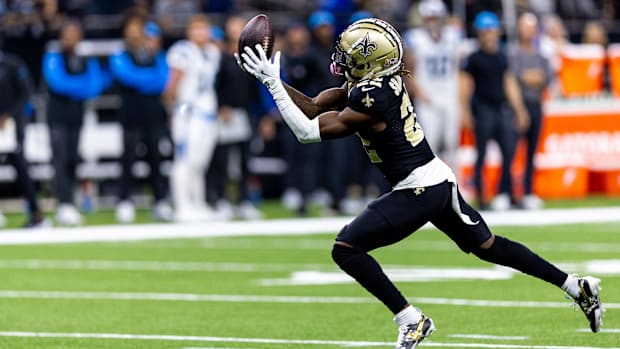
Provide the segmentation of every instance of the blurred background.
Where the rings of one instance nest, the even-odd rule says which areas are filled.
[[[216,220],[357,214],[367,202],[390,188],[379,172],[371,165],[357,137],[302,146],[283,124],[271,99],[257,83],[237,68],[231,54],[237,50],[237,37],[248,19],[260,12],[268,14],[276,33],[276,49],[283,50],[283,79],[309,96],[344,82],[329,73],[330,58],[337,34],[358,18],[377,17],[390,21],[403,35],[414,82],[427,62],[416,53],[433,51],[434,43],[416,39],[416,30],[439,31],[449,28],[457,44],[446,43],[448,58],[455,57],[456,70],[435,69],[434,75],[451,74],[456,89],[460,72],[476,75],[465,66],[470,55],[478,50],[486,28],[477,22],[479,13],[493,13],[499,18],[499,47],[511,60],[509,66],[518,81],[526,104],[542,109],[535,129],[521,129],[514,138],[514,151],[507,153],[494,141],[485,144],[481,183],[476,184],[474,172],[481,147],[476,145],[476,130],[462,120],[463,108],[456,94],[445,97],[443,103],[456,109],[455,132],[434,143],[434,150],[453,166],[463,192],[483,209],[534,209],[558,206],[570,199],[614,205],[620,203],[620,170],[620,45],[620,0],[468,0],[432,1],[427,13],[419,1],[393,0],[53,0],[0,0],[0,112],[0,222],[2,226],[81,225],[175,220],[168,179],[175,155],[169,124],[176,105],[165,97],[169,74],[145,76],[123,68],[122,52],[129,52],[138,66],[158,67],[157,58],[186,36],[188,21],[203,13],[209,28],[208,41],[221,52],[216,78],[210,83],[217,98],[218,142],[204,175],[206,204]],[[445,96],[420,80],[419,86],[412,84],[410,94],[417,104]],[[514,62],[520,49],[530,50],[543,58],[540,68],[524,68]],[[502,160],[510,162],[510,196],[507,205],[495,199],[503,194],[500,184]],[[433,126],[418,109],[423,129]]]

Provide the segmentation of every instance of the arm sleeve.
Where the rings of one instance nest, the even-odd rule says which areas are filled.
[[[12,102],[8,109],[8,113],[15,118],[19,116],[23,115],[24,107],[30,97],[33,90],[33,86],[31,78],[28,70],[25,64],[18,60],[16,63],[14,80],[15,78],[16,90],[17,91],[16,98]]]
[[[91,88],[90,73],[88,70],[86,73],[77,75],[73,74],[68,74],[65,70],[63,57],[57,53],[48,53],[44,56],[43,63],[43,76],[50,90],[58,94],[79,100],[83,100],[89,98]]]
[[[143,93],[152,94],[160,94],[164,88],[167,74],[162,67],[159,66],[161,59],[159,58],[156,59],[156,65],[151,67],[141,67],[134,64],[131,60],[130,56],[125,52],[110,57],[110,66],[113,76],[122,84],[138,90]]]

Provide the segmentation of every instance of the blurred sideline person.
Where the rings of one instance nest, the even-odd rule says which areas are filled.
[[[514,201],[511,168],[517,141],[517,131],[525,131],[529,125],[529,117],[521,96],[518,83],[514,75],[509,69],[508,58],[500,46],[500,20],[493,12],[483,11],[476,16],[474,23],[477,32],[480,48],[468,56],[461,71],[459,91],[464,127],[474,131],[477,153],[474,178],[480,208],[486,208],[483,180],[482,176],[488,140],[496,139],[502,154],[502,166],[498,194],[491,202],[491,208],[497,210],[504,210],[509,209]],[[514,113],[514,118],[507,107],[506,102],[510,104]]]
[[[213,211],[206,204],[205,174],[211,160],[218,136],[217,121],[217,98],[215,88],[215,81],[221,58],[221,54],[215,45],[210,42],[210,23],[206,15],[196,15],[190,18],[187,28],[187,40],[182,40],[174,44],[167,53],[167,61],[170,68],[170,75],[165,93],[167,102],[174,105],[172,120],[172,136],[175,147],[174,161],[172,166],[170,180],[171,191],[175,208],[175,219],[179,221],[203,221],[215,218]]]
[[[69,20],[63,24],[60,33],[60,47],[58,51],[51,51],[45,54],[43,61],[43,76],[48,88],[49,96],[47,106],[47,121],[49,126],[52,151],[52,163],[54,170],[54,186],[58,204],[56,212],[56,222],[61,225],[82,225],[82,217],[74,205],[74,192],[76,183],[76,170],[79,160],[78,148],[85,109],[85,101],[97,97],[111,82],[109,75],[102,70],[97,58],[87,58],[77,54],[76,49],[83,37],[83,32],[80,22]]]
[[[233,16],[228,18],[225,24],[225,37],[224,48],[216,83],[216,87],[219,106],[219,134],[218,141],[207,177],[207,196],[210,202],[214,203],[220,217],[227,218],[258,219],[262,217],[261,212],[251,203],[248,192],[250,145],[254,128],[251,118],[251,109],[259,100],[258,84],[253,78],[239,69],[233,56],[237,49],[238,40],[247,20],[241,17]],[[230,177],[229,172],[230,164],[237,159],[235,168],[238,172],[238,177],[235,181],[237,195],[230,201],[227,194],[226,185]]]
[[[331,251],[334,262],[389,309],[399,329],[395,349],[413,349],[436,330],[433,320],[411,304],[389,278],[369,252],[404,240],[421,227],[430,222],[452,239],[463,252],[470,253],[484,261],[513,268],[555,286],[567,293],[587,318],[592,332],[600,331],[605,310],[600,300],[600,279],[588,276],[582,278],[566,273],[539,256],[522,244],[492,233],[480,214],[465,201],[460,193],[453,171],[433,153],[418,122],[403,80],[410,74],[404,67],[401,35],[388,23],[375,17],[354,22],[337,39],[331,72],[345,76],[348,81],[347,87],[322,90],[314,99],[306,96],[282,82],[280,78],[280,51],[276,52],[272,58],[268,58],[259,43],[253,48],[245,47],[239,62],[243,68],[268,87],[286,124],[295,134],[300,143],[312,143],[357,134],[368,153],[370,160],[377,165],[393,187],[391,191],[370,203],[366,209],[338,233]]]
[[[146,147],[150,173],[150,182],[154,197],[152,217],[157,220],[168,221],[172,219],[172,209],[167,201],[166,184],[160,168],[162,160],[160,145],[168,140],[168,117],[160,97],[166,85],[168,72],[165,54],[161,48],[160,27],[154,22],[143,23],[139,17],[134,17],[128,21],[125,27],[125,35],[126,49],[109,57],[110,68],[114,77],[119,84],[122,103],[119,113],[119,119],[123,128],[123,139],[122,174],[119,186],[119,201],[116,211],[116,220],[126,224],[135,220],[135,208],[129,197],[134,186],[132,168],[136,161],[138,147],[142,142]]]
[[[362,153],[354,137],[340,139],[327,142],[321,148],[319,168],[323,169],[319,172],[320,186],[326,189],[329,195],[323,204],[329,204],[325,209],[325,214],[344,213],[344,205],[347,192],[349,169],[348,162],[354,154],[351,150],[355,149]],[[335,16],[327,11],[314,11],[308,19],[308,24],[312,34],[312,50],[318,60],[318,68],[314,73],[314,77],[317,81],[319,89],[342,86],[344,82],[343,78],[329,74],[329,69],[335,36]]]
[[[524,131],[523,135],[527,142],[526,165],[524,180],[524,196],[521,200],[520,206],[526,209],[536,209],[542,207],[542,201],[533,192],[534,158],[542,125],[543,114],[542,105],[542,94],[550,83],[552,78],[549,64],[536,45],[538,21],[535,15],[531,13],[523,13],[518,20],[518,45],[510,50],[509,54],[511,70],[517,78],[530,119],[529,127]]]
[[[409,30],[404,37],[405,42],[414,72],[414,79],[409,79],[414,95],[417,113],[431,147],[453,168],[457,168],[457,154],[460,137],[460,121],[458,95],[459,49],[462,35],[452,26],[446,25],[447,11],[442,0],[425,0],[419,3],[419,13],[424,22],[422,28]]]
[[[28,219],[24,227],[40,227],[48,224],[44,217],[36,198],[35,186],[28,171],[28,166],[23,150],[25,122],[23,112],[24,107],[29,99],[32,92],[32,81],[28,70],[24,62],[17,57],[6,53],[0,49],[0,137],[10,146],[2,150],[8,152],[3,155],[16,170],[18,183],[27,203],[27,213]],[[0,211],[0,226],[5,225],[5,218]]]
[[[304,147],[297,142],[294,135],[285,126],[279,130],[284,152],[284,157],[288,165],[288,170],[285,175],[285,191],[282,196],[282,201],[287,208],[295,210],[300,217],[306,215],[309,207],[311,196],[317,188],[319,172],[319,160],[322,146],[316,144]],[[310,45],[311,36],[306,26],[302,23],[294,22],[288,26],[285,35],[285,45],[286,49],[283,59],[283,72],[291,86],[307,94],[316,94],[319,90],[320,80],[316,75],[319,68],[319,60]]]

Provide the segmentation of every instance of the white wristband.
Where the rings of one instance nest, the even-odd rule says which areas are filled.
[[[309,119],[291,99],[280,80],[279,80],[266,84],[275,101],[277,107],[286,123],[295,135],[300,143],[313,143],[321,141],[319,122],[319,118]]]

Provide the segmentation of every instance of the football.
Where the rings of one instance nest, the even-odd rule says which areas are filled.
[[[270,58],[273,52],[274,42],[274,34],[268,17],[263,14],[259,14],[248,21],[240,35],[238,43],[238,50],[239,54],[244,52],[243,47],[248,46],[254,49],[256,44],[260,44],[268,57]]]

